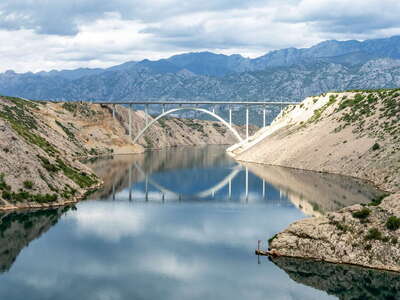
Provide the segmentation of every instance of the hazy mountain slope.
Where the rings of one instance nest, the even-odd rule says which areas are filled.
[[[254,59],[245,58],[239,55],[225,55],[206,52],[181,54],[157,61],[144,60],[139,62],[129,62],[106,69],[83,69],[20,74],[10,71],[0,74],[0,93],[34,99],[75,100],[125,100],[139,99],[144,100],[161,99],[258,100],[275,100],[298,101],[307,96],[329,91],[359,88],[391,88],[400,86],[400,36],[390,38],[363,41],[326,41],[312,47],[301,49],[291,48],[274,51]]]
[[[45,78],[27,74],[23,75],[8,73],[0,76],[0,92],[17,95],[33,99],[78,100],[78,99],[111,101],[116,100],[186,99],[199,100],[271,100],[298,101],[309,95],[320,93],[324,91],[364,88],[392,88],[400,86],[400,60],[381,59],[368,62],[363,65],[350,67],[338,64],[320,62],[315,64],[299,65],[288,67],[276,67],[261,71],[235,73],[221,77],[211,77],[193,74],[187,71],[176,73],[156,73],[150,69],[110,71],[95,75],[83,77],[77,80],[71,81],[59,77]]]

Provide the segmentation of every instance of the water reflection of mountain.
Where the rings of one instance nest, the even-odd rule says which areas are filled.
[[[0,271],[1,273],[9,270],[22,249],[29,245],[29,243],[39,237],[50,229],[54,225],[55,225],[62,214],[69,209],[68,207],[49,210],[14,212],[4,213],[0,214]]]
[[[347,206],[358,203],[365,203],[369,202],[378,195],[382,193],[365,182],[352,178],[334,174],[322,173],[297,169],[266,165],[247,163],[243,163],[250,171],[271,184],[288,196],[292,203],[308,215],[317,216],[330,211],[335,211]]]
[[[347,265],[342,265],[292,258],[281,257],[272,260],[275,264],[286,272],[292,280],[297,282],[326,292],[339,298],[344,300],[377,299],[400,299],[400,274],[389,272],[370,269]]]
[[[227,161],[231,160],[225,153],[224,148],[220,146],[206,146],[204,147],[184,147],[147,152],[143,154],[127,155],[122,155],[89,161],[87,163],[104,182],[103,188],[92,196],[93,199],[101,199],[109,197],[114,192],[116,193],[128,187],[133,183],[142,181],[145,179],[143,174],[135,167],[135,164],[139,165],[141,170],[146,174],[157,173],[170,170],[200,168],[214,166],[212,167],[226,166]],[[131,171],[131,177],[128,176]]]

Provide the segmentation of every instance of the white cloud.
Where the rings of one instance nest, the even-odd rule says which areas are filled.
[[[246,56],[257,56],[271,50],[289,47],[305,47],[327,39],[366,39],[400,34],[400,25],[397,18],[400,13],[400,2],[393,0],[355,0],[350,2],[346,0],[309,0],[263,1],[259,0],[243,1],[235,0],[201,1],[154,0],[150,1],[107,0],[53,1],[4,0],[0,5],[0,71],[11,69],[21,72],[57,69],[70,69],[80,67],[106,67],[130,60],[155,59],[189,51],[211,51],[228,54],[240,53]]]
[[[120,204],[114,205],[96,203],[95,205],[87,205],[79,208],[76,213],[70,216],[75,220],[78,233],[83,236],[86,235],[97,236],[112,242],[119,242],[122,238],[135,236],[141,233],[147,224],[144,214],[140,211],[129,209]]]

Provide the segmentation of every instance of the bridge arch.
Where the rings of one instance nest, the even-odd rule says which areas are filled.
[[[240,165],[236,165],[229,174],[216,184],[213,186],[205,190],[198,192],[195,194],[191,195],[191,196],[203,198],[207,197],[217,192],[223,188],[238,175],[242,168]],[[169,193],[176,196],[179,196],[179,194],[161,185],[149,177],[148,178],[148,182],[153,186],[163,193]],[[135,162],[135,167],[143,177],[146,177],[146,174],[142,168],[136,163]]]
[[[156,122],[160,119],[166,116],[175,112],[186,110],[190,110],[197,111],[207,114],[215,118],[225,125],[228,129],[232,132],[239,142],[242,142],[243,140],[237,131],[227,122],[222,118],[216,114],[206,109],[194,107],[181,107],[177,108],[174,108],[162,113],[145,126],[145,128],[140,131],[138,135],[134,138],[133,143],[136,143],[141,136]]]

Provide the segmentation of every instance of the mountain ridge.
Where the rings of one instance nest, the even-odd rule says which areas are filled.
[[[0,94],[19,96],[32,99],[75,100],[99,100],[108,101],[134,99],[149,100],[156,99],[231,100],[275,100],[298,101],[309,95],[318,94],[332,90],[384,88],[392,88],[400,86],[400,35],[389,38],[361,41],[325,41],[308,48],[289,48],[273,51],[256,58],[246,58],[238,54],[227,55],[208,52],[198,52],[175,55],[169,58],[153,61],[147,59],[140,61],[132,61],[104,69],[95,69],[81,68],[74,70],[67,70],[20,74],[9,70],[0,74]]]

